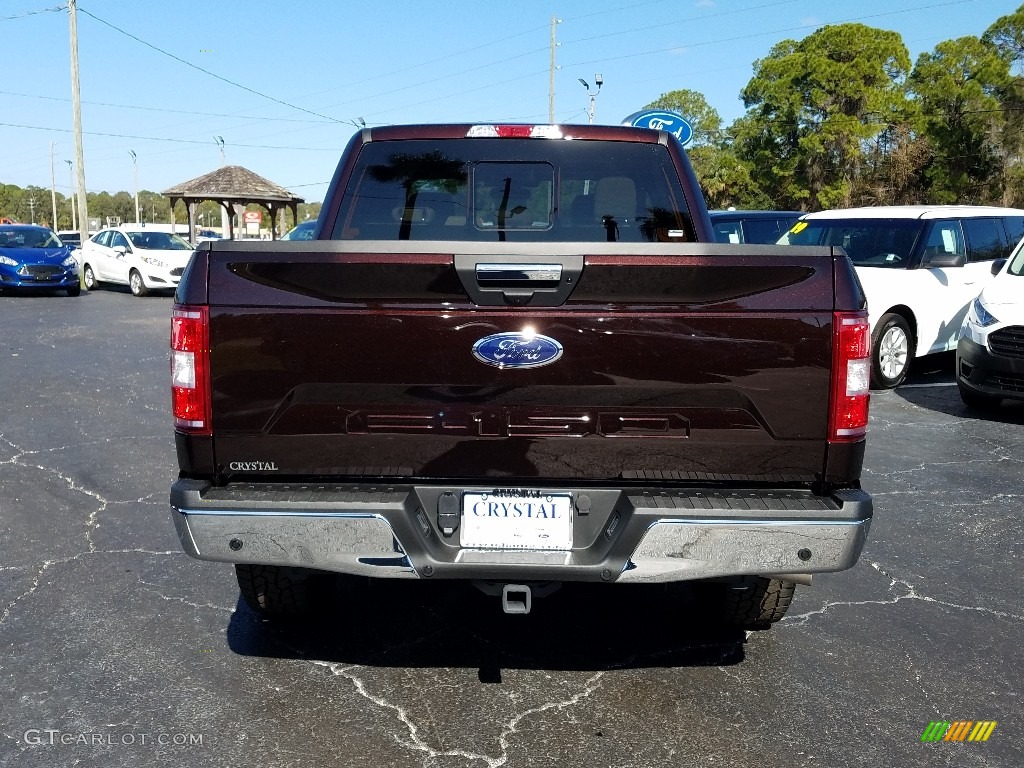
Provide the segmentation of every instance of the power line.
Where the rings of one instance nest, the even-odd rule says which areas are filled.
[[[84,131],[84,135],[163,142],[193,144],[206,146],[210,144],[209,141],[133,135]],[[337,152],[337,147],[311,147],[277,146],[232,143],[233,147],[257,149],[267,149],[297,151],[324,151]],[[68,133],[72,133],[71,129],[57,128],[0,122],[0,127],[8,127],[31,130]]]
[[[105,107],[188,115],[193,116],[244,119],[258,121],[290,122],[317,125],[335,125],[338,121],[330,120],[313,120],[292,118],[252,117],[246,115],[198,112],[193,110],[181,110],[102,102],[83,101],[82,104]],[[0,95],[20,97],[62,102],[70,102],[69,98],[38,95],[4,91],[0,91]]]
[[[169,52],[130,33],[105,20],[98,17],[79,6],[78,10],[84,14],[125,36],[182,64],[196,70],[225,83],[286,107],[336,123],[347,123],[348,121],[336,119],[273,97],[205,69]]]
[[[62,6],[53,7],[23,12],[19,14],[2,17],[0,17],[0,21],[5,21],[19,19],[41,14],[55,12],[59,12],[65,10],[66,6],[62,5]]]
[[[959,5],[977,0],[950,0],[952,1],[854,17],[830,22],[818,22],[780,29],[770,30],[743,35],[672,46],[673,47],[645,51],[613,57],[572,63],[564,66],[581,66],[633,58],[659,53],[665,53],[677,50],[682,47],[691,48],[706,46],[798,31],[808,29],[818,29],[834,25],[848,23],[924,10],[928,10],[955,5]]]

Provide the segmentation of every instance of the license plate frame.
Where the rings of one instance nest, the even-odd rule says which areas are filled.
[[[468,491],[462,494],[460,544],[464,548],[499,550],[568,551],[572,549],[574,509],[572,493],[540,493],[517,490],[496,492]]]

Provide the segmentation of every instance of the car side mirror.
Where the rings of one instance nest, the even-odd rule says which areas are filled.
[[[121,255],[125,255],[127,251],[126,247],[122,246],[118,245],[120,246],[114,246],[112,250],[113,250]]]
[[[997,275],[1003,268],[1007,260],[1005,259],[998,259],[993,262],[991,269],[992,275]]]
[[[963,267],[966,263],[966,258],[964,254],[959,254],[943,252],[944,253],[934,254],[926,260],[924,266],[931,268],[944,268]]]

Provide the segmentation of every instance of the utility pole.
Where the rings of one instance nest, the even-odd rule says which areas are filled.
[[[34,225],[35,223],[35,212],[36,201],[34,197],[29,197],[30,213],[30,223]]]
[[[141,223],[139,203],[138,185],[137,156],[133,150],[129,150],[129,154],[131,155],[133,162],[134,193],[135,203],[136,223]]]
[[[55,233],[59,228],[57,222],[57,209],[55,187],[54,153],[55,146],[54,142],[51,142],[51,189],[52,215],[51,228]]]
[[[65,160],[69,168],[69,200],[71,208],[71,230],[78,230],[77,223],[77,218],[75,206],[75,194],[73,166],[74,165],[72,160]]]
[[[226,206],[221,203],[221,237],[227,239],[233,232],[229,217],[230,215]],[[222,168],[226,164],[225,151],[225,142],[222,136],[213,136],[219,148]]]
[[[81,106],[78,51],[77,22],[77,0],[68,0],[70,31],[71,63],[71,78],[77,174],[78,212],[78,225],[82,244],[88,239],[88,217],[84,163],[84,150],[82,138]],[[83,273],[80,273],[80,281],[84,283]]]
[[[555,85],[556,55],[555,50],[558,44],[556,41],[556,25],[562,22],[553,14],[551,18],[550,37],[550,55],[549,78],[549,124],[555,124]]]

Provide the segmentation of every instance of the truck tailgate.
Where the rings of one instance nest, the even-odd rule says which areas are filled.
[[[534,244],[334,242],[245,244],[215,242],[197,253],[193,269],[207,269],[214,464],[221,478],[291,477],[300,478],[499,478],[596,483],[638,479],[709,483],[719,481],[794,485],[821,481],[826,470],[836,258],[832,249],[684,244],[544,244],[542,253]],[[507,301],[481,305],[456,263],[489,263],[503,259],[533,264],[578,262],[582,270],[566,273],[567,300],[554,306],[518,306],[514,290]],[[486,357],[498,334],[544,337],[562,348],[559,356],[535,368],[522,358],[507,366]]]

